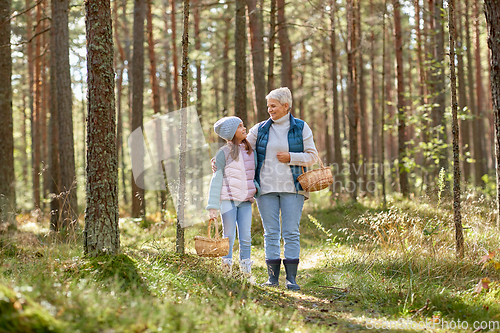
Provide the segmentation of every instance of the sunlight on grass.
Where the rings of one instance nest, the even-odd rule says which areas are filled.
[[[28,215],[18,219],[18,231],[0,235],[0,285],[13,290],[36,305],[68,331],[79,332],[114,331],[125,332],[312,332],[334,332],[369,331],[369,325],[396,325],[400,320],[425,321],[437,316],[442,320],[481,321],[499,321],[500,273],[490,267],[482,270],[478,262],[489,250],[500,248],[500,240],[491,208],[491,201],[471,192],[463,209],[466,247],[466,258],[456,260],[450,198],[444,195],[438,208],[430,198],[407,200],[389,198],[390,205],[385,210],[369,196],[357,203],[332,201],[327,191],[312,194],[306,202],[301,222],[301,254],[297,280],[301,287],[300,293],[285,290],[285,268],[281,267],[280,288],[263,288],[258,285],[267,279],[261,223],[259,216],[254,216],[252,228],[252,258],[255,262],[252,271],[257,285],[251,285],[239,274],[237,242],[235,248],[233,272],[227,275],[221,272],[219,258],[202,258],[195,255],[194,235],[206,235],[206,223],[185,229],[186,255],[174,254],[175,224],[154,214],[145,219],[120,218],[121,254],[114,257],[84,258],[80,241],[61,243],[49,235],[47,216],[39,221]],[[474,289],[480,279],[487,277],[492,281],[489,289],[476,293]],[[387,330],[393,332],[420,331],[398,327]],[[436,329],[435,333],[451,331]]]

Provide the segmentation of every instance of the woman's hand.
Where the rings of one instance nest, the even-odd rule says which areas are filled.
[[[277,155],[278,160],[283,163],[289,163],[291,159],[290,154],[287,152],[278,152]]]
[[[217,210],[215,209],[209,209],[209,215],[210,219],[216,219],[218,216],[219,215]]]

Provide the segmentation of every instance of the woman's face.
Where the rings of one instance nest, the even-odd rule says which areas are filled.
[[[234,138],[237,142],[241,142],[242,140],[246,139],[247,136],[246,129],[244,126],[243,122],[241,122],[238,127],[235,133]]]
[[[270,116],[273,121],[277,120],[281,118],[287,114],[289,106],[288,103],[282,104],[277,100],[275,99],[269,98],[267,101],[268,112]]]

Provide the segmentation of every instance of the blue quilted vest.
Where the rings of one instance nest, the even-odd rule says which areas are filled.
[[[259,125],[256,143],[257,163],[256,167],[255,176],[256,181],[260,184],[260,171],[265,159],[267,146],[269,138],[269,130],[273,122],[271,118]],[[304,121],[294,118],[290,113],[290,127],[288,135],[289,152],[303,152],[303,135]],[[296,190],[303,190],[300,184],[297,180],[297,177],[303,173],[302,166],[290,165]],[[304,168],[306,172],[308,170]]]

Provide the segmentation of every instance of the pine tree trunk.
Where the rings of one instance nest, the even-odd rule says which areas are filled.
[[[427,104],[426,77],[426,72],[423,59],[423,52],[422,48],[424,44],[422,40],[422,30],[420,27],[421,17],[421,11],[420,0],[415,0],[415,26],[417,42],[417,48],[418,72],[419,82],[418,86],[419,96],[419,105],[423,105]],[[424,158],[424,155],[421,150],[416,153],[416,163],[421,166],[422,166],[421,170],[425,168],[426,158]],[[418,145],[419,142],[427,142],[426,138],[427,126],[424,126],[422,131],[423,135],[415,140],[415,145]]]
[[[119,253],[120,247],[119,229],[118,220],[119,216],[118,205],[118,181],[114,93],[113,43],[110,0],[87,0],[85,8],[86,14],[87,58],[88,80],[88,115],[87,140],[88,144],[87,155],[87,176],[84,242],[84,254],[93,257],[106,254],[114,255]]]
[[[449,28],[450,61],[451,104],[452,108],[452,124],[453,146],[453,171],[454,175],[453,192],[453,199],[454,217],[455,231],[456,249],[457,257],[463,258],[464,254],[464,245],[463,230],[461,218],[460,185],[461,176],[460,173],[460,159],[459,136],[458,113],[457,90],[456,86],[455,63],[455,43],[454,39],[455,33],[455,23],[454,14],[455,0],[448,0],[449,22],[448,20]]]
[[[16,208],[15,178],[14,169],[14,147],[12,101],[12,63],[10,39],[11,35],[11,25],[10,21],[11,9],[11,0],[4,0],[0,2],[0,46],[0,86],[0,225],[5,223],[8,228],[16,228],[15,214]]]
[[[133,40],[132,73],[131,79],[132,89],[132,125],[131,132],[143,127],[143,102],[144,80],[144,24],[146,5],[145,0],[134,0],[134,17]],[[131,216],[137,218],[145,216],[145,202],[144,189],[137,185],[142,185],[143,181],[143,175],[132,175],[132,209]],[[144,156],[139,156],[139,154],[135,152],[134,158],[138,170],[144,170]],[[139,147],[137,151],[138,152],[145,151]],[[143,143],[136,142],[137,145],[143,145]]]
[[[71,231],[78,229],[78,212],[76,188],[77,188],[76,179],[74,146],[73,129],[72,106],[71,76],[69,58],[69,30],[68,26],[69,0],[55,1],[53,17],[53,27],[55,31],[56,85],[58,99],[57,106],[59,129],[59,150],[61,181],[60,190],[65,192],[62,199],[61,216],[61,222],[62,228]]]
[[[382,185],[382,197],[383,207],[387,208],[386,192],[385,167],[385,143],[384,139],[385,129],[384,131],[385,123],[385,107],[386,103],[385,96],[386,89],[385,88],[386,73],[383,69],[382,73],[381,96],[381,113],[380,142],[380,181]],[[382,63],[384,68],[386,63],[386,35],[387,34],[383,33],[382,50]],[[382,25],[382,31],[386,31],[386,20],[387,4],[387,0],[384,0],[384,5]]]
[[[123,48],[124,52],[123,62],[127,61],[127,65],[124,64],[124,68],[127,72],[128,79],[126,91],[124,93],[128,108],[121,113],[128,116],[129,124],[130,126],[131,122],[131,81],[130,77],[131,73],[130,69],[131,57],[131,46],[127,15],[127,0],[122,0],[122,10],[121,21],[123,22],[120,26],[122,27],[124,44]],[[123,143],[117,147],[120,149],[121,161],[121,179],[122,183],[124,204],[128,207],[129,203],[128,202],[129,194],[131,198],[131,187],[130,189],[130,193],[126,183],[126,166],[124,157],[125,155],[124,151],[123,136],[123,125],[124,121],[122,118],[121,125],[121,133],[120,140]]]
[[[30,169],[31,173],[32,189],[34,208],[38,207],[39,199],[37,203],[36,197],[35,174],[35,155],[34,134],[35,126],[34,97],[34,50],[32,36],[32,28],[33,30],[32,21],[32,10],[28,10],[26,13],[26,39],[28,40],[27,47],[28,76],[29,78],[29,87],[28,104],[30,124],[30,140],[31,146]],[[31,8],[31,0],[26,0],[26,8]]]
[[[202,78],[202,70],[201,61],[197,58],[195,62],[196,72],[196,109],[200,124],[203,124],[203,109]],[[200,27],[200,14],[201,0],[194,0],[194,11],[193,15],[194,21],[194,28],[195,50],[197,50],[197,53],[201,52]],[[204,193],[202,177],[203,177],[203,165],[202,156],[197,154],[196,156],[192,156],[197,160],[194,163],[196,166],[195,186],[198,193]]]
[[[257,7],[257,0],[246,0],[248,8],[249,25],[251,40],[251,55],[253,67],[253,75],[254,99],[255,113],[257,118],[255,122],[259,122],[268,119],[266,98],[265,100],[266,92],[265,68],[264,63],[264,45],[262,35],[262,31],[260,28],[260,11]]]
[[[497,0],[484,0],[485,8],[486,20],[488,24],[488,45],[491,51],[490,57],[491,77],[491,86],[493,106],[493,111],[495,118],[495,150],[496,166],[497,200],[497,227],[500,226],[500,7]]]
[[[223,116],[226,116],[228,114],[229,104],[229,67],[230,63],[229,54],[229,41],[231,22],[231,18],[227,17],[225,19],[225,34],[224,38],[223,59],[223,83],[222,96],[223,112]]]
[[[306,47],[306,43],[307,42],[303,41],[302,46],[301,62],[302,64],[300,72],[299,70],[300,75],[299,80],[299,90],[302,90],[304,87],[304,83],[307,70],[306,56],[307,52]],[[300,119],[305,119],[305,98],[302,96],[300,96],[297,101],[298,109],[296,106],[295,110],[295,114],[298,114]]]
[[[404,161],[407,156],[406,147],[406,116],[405,111],[406,105],[404,97],[403,66],[403,48],[401,22],[401,12],[399,0],[393,0],[394,16],[395,44],[397,71],[397,87],[398,129],[398,163],[400,191],[404,197],[408,197],[409,193],[408,174],[405,166]]]
[[[357,101],[357,93],[355,75],[356,59],[355,55],[356,38],[356,25],[354,15],[354,7],[353,0],[347,0],[347,51],[348,73],[347,87],[348,91],[348,104],[349,138],[350,160],[350,184],[347,188],[351,195],[352,201],[357,201],[358,187],[358,124]]]
[[[245,4],[245,0],[236,0],[235,4],[236,9],[235,12],[235,84],[234,106],[235,112],[235,116],[239,117],[244,122],[242,123],[247,124],[247,114],[246,81],[246,25]]]
[[[172,43],[172,50],[173,72],[173,80],[174,78],[173,92],[176,104],[176,108],[179,108],[181,104],[178,83],[178,72],[179,74],[178,65],[177,43],[176,34],[176,0],[171,0],[171,29],[172,33],[171,37]]]
[[[53,196],[50,205],[50,230],[54,232],[59,232],[62,228],[61,221],[61,185],[60,172],[59,149],[59,122],[58,109],[57,86],[57,60],[55,56],[56,40],[55,42],[56,33],[55,29],[51,29],[51,46],[50,69],[50,90],[51,96],[50,121],[50,149],[49,153],[50,157],[49,171],[51,178],[49,191]],[[52,13],[55,13],[55,1],[51,1]]]
[[[338,9],[334,0],[331,0],[330,4],[331,10],[330,16],[331,28],[330,38],[331,40],[330,48],[331,58],[331,76],[332,82],[333,104],[333,130],[334,170],[335,180],[341,181],[340,185],[344,181],[342,171],[343,166],[342,147],[340,128],[339,104],[337,72],[338,55],[336,46],[337,38],[337,34],[335,18]],[[332,187],[332,192],[340,193],[341,187]]]
[[[435,44],[435,60],[436,60],[434,76],[436,97],[435,101],[436,105],[433,109],[433,127],[442,129],[434,135],[439,139],[443,144],[447,143],[447,135],[446,125],[444,121],[445,107],[445,67],[443,66],[444,62],[444,32],[442,20],[443,4],[443,0],[435,0],[434,4]],[[448,156],[446,148],[441,148],[438,150],[439,158],[439,169],[443,168],[447,171],[448,165]]]
[[[148,47],[148,51],[150,67],[150,81],[152,92],[152,107],[155,114],[159,114],[161,109],[159,85],[157,77],[156,63],[155,44],[153,34],[153,30],[152,0],[147,0],[147,25]],[[158,150],[158,156],[162,156],[161,153],[163,150],[163,141],[161,128],[157,128],[155,135],[156,146]],[[161,190],[160,193],[158,206],[160,212],[164,211],[166,207],[167,198],[165,190]],[[162,163],[159,163],[158,167],[158,174],[163,174],[165,176]],[[163,214],[161,214],[162,218]]]
[[[34,39],[35,43],[34,58],[33,60],[34,64],[34,78],[33,99],[34,103],[32,121],[32,147],[33,155],[32,159],[33,165],[33,176],[34,198],[34,209],[41,209],[40,177],[41,151],[40,122],[40,105],[41,103],[40,98],[41,92],[40,92],[41,50],[41,37],[39,34],[41,30],[41,25],[37,23],[35,30],[36,37]],[[41,16],[41,6],[37,6],[36,15],[36,22],[40,22]]]
[[[285,0],[277,0],[278,35],[280,47],[281,55],[281,84],[283,87],[287,87],[293,92],[293,86],[292,59],[292,51],[290,39],[289,39],[285,13]]]
[[[372,28],[370,39],[370,52],[371,74],[371,99],[372,121],[372,137],[371,144],[372,142],[371,162],[373,166],[376,166],[379,161],[379,144],[378,140],[379,130],[379,118],[377,102],[377,83],[376,76],[377,70],[375,60],[376,53],[375,44],[375,33]],[[370,0],[370,12],[374,12],[373,0]],[[371,179],[372,181],[376,181],[376,173],[373,173]]]
[[[115,56],[115,63],[117,76],[116,83],[116,93],[117,127],[117,131],[116,135],[117,139],[117,162],[119,166],[121,163],[121,173],[124,205],[128,205],[127,189],[125,182],[125,164],[124,157],[125,157],[123,145],[123,115],[122,106],[123,84],[123,75],[126,68],[125,62],[127,58],[126,50],[122,47],[120,39],[118,35],[117,29],[114,29],[114,40],[118,49],[119,61],[117,61]],[[118,16],[118,1],[114,1],[114,27],[120,27]]]
[[[395,116],[394,104],[393,95],[393,70],[395,59],[391,59],[391,53],[387,50],[385,50],[386,54],[385,55],[384,69],[385,79],[385,101],[387,109],[387,116],[388,120],[392,121]],[[387,135],[386,140],[383,144],[387,146],[387,158],[391,166],[391,169],[395,161],[396,155],[395,150],[394,135],[394,131],[390,126],[386,132]],[[387,42],[389,39],[390,41],[391,31],[390,25],[387,25],[385,36]],[[392,181],[390,183],[396,183],[394,173],[391,172],[390,176]]]
[[[479,0],[475,0],[474,11],[473,18],[474,16],[475,45],[475,54],[474,58],[475,62],[475,71],[476,89],[477,105],[475,122],[477,122],[477,127],[479,135],[477,139],[478,146],[476,159],[477,169],[475,170],[479,171],[479,175],[476,175],[476,180],[481,184],[483,183],[482,178],[479,182],[478,176],[482,177],[483,175],[487,174],[486,143],[485,145],[486,132],[484,126],[484,117],[483,113],[485,96],[483,88],[482,77],[481,52],[479,22]]]
[[[369,156],[368,129],[368,120],[366,106],[366,97],[365,74],[365,62],[364,62],[361,42],[362,38],[361,23],[361,1],[357,4],[356,17],[357,44],[356,48],[359,55],[357,59],[357,81],[359,85],[359,120],[362,162],[360,169],[360,176],[362,177],[362,181],[360,184],[360,191],[365,192],[367,191],[366,185],[368,184],[367,167]]]
[[[461,12],[462,5],[459,1],[456,9],[455,22],[458,22],[458,26],[455,31],[456,35],[457,51],[457,64],[458,94],[459,109],[461,113],[465,112],[467,105],[466,89],[465,72],[465,68],[463,56],[464,52],[463,41],[463,30]],[[464,119],[460,121],[461,148],[464,156],[467,156],[470,152],[471,141],[470,140],[470,119]],[[465,157],[462,163],[463,177],[466,183],[470,180],[471,174],[470,164]]]
[[[185,197],[186,187],[186,155],[187,147],[186,143],[187,127],[187,115],[185,111],[181,112],[180,141],[179,174],[179,194],[177,214],[176,245],[176,252],[182,254],[185,252],[184,227],[184,220]],[[184,0],[183,24],[182,49],[182,102],[181,106],[184,110],[187,107],[188,77],[188,68],[189,64],[188,59],[188,53],[189,39],[188,35],[189,29],[189,10],[190,4],[189,0]]]
[[[473,116],[476,117],[477,111],[476,113],[477,107],[476,106],[474,85],[475,85],[473,61],[471,49],[472,45],[470,33],[469,14],[469,0],[465,0],[465,21],[466,43],[467,67],[467,74],[469,93],[469,99],[468,108]],[[472,136],[473,140],[472,144],[472,157],[477,160],[474,164],[474,182],[476,186],[481,186],[485,183],[481,180],[482,175],[482,168],[478,160],[481,155],[481,143],[480,136],[484,134],[479,132],[478,123],[475,118],[472,121]]]
[[[270,27],[268,39],[268,83],[267,87],[269,93],[271,91],[275,88],[274,81],[274,57],[275,53],[276,31],[276,14],[277,10],[276,5],[277,0],[271,0],[270,21]]]
[[[24,188],[28,188],[28,165],[29,161],[27,152],[28,144],[27,129],[27,125],[26,127],[28,117],[27,114],[26,98],[26,94],[24,92],[22,98],[23,102],[22,115],[22,121],[21,132],[23,144],[22,143],[23,147],[21,152],[22,156],[22,181]]]
[[[165,74],[165,84],[166,100],[168,112],[171,112],[175,110],[174,104],[174,100],[172,94],[172,83],[170,67],[171,66],[170,59],[171,51],[170,46],[170,42],[169,38],[164,38],[164,45],[165,69],[166,67]],[[168,24],[168,2],[165,2],[164,19],[165,31],[169,31]]]
[[[47,127],[47,113],[49,108],[50,92],[50,85],[48,82],[47,74],[48,70],[47,65],[47,60],[48,54],[46,53],[41,56],[41,96],[42,98],[40,118],[40,127],[41,149],[41,160],[44,166],[44,170],[49,161],[49,149]],[[42,194],[43,200],[42,205],[44,212],[46,209],[46,199],[48,199],[50,183],[50,174],[46,170],[42,172],[43,181]],[[48,43],[46,39],[48,33],[42,33],[42,44],[45,48]],[[42,30],[47,29],[47,20],[40,24],[42,25]],[[42,5],[45,12],[46,8],[45,3],[39,5]]]

